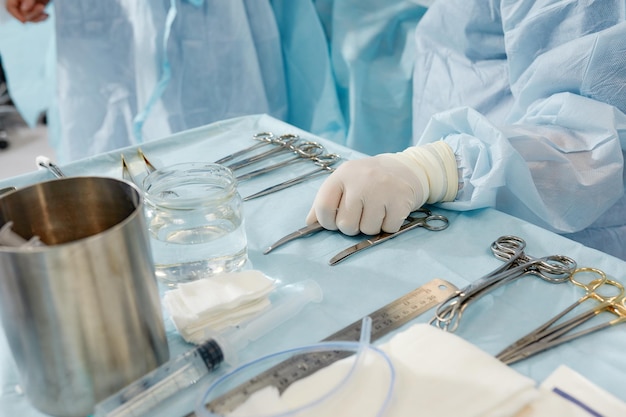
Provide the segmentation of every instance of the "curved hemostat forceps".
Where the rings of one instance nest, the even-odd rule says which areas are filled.
[[[349,256],[375,245],[379,244],[408,231],[418,227],[423,227],[428,230],[434,231],[438,231],[446,229],[449,223],[445,216],[435,215],[427,208],[421,208],[411,213],[407,218],[404,223],[398,231],[394,233],[388,233],[384,232],[380,234],[367,239],[344,250],[331,259],[329,265],[335,265]],[[297,230],[280,239],[265,250],[263,254],[267,254],[278,247],[298,238],[309,236],[324,229],[318,222],[312,224]]]
[[[548,321],[512,344],[499,353],[496,357],[507,364],[511,364],[551,348],[597,331],[626,321],[626,302],[623,285],[615,281],[608,279],[604,273],[598,269],[585,267],[575,270],[570,277],[571,282],[585,290],[585,294],[580,298]],[[613,314],[616,318],[586,328],[574,333],[570,333],[604,311]],[[595,300],[598,304],[570,319],[557,324],[564,317],[587,300]],[[574,278],[576,274],[589,273],[597,277],[588,283],[584,283]]]
[[[452,332],[456,330],[467,306],[490,291],[525,275],[534,275],[546,281],[553,283],[562,283],[567,281],[576,268],[576,262],[567,256],[559,255],[553,255],[540,258],[534,258],[527,255],[524,251],[526,244],[524,240],[515,236],[502,236],[492,243],[491,248],[493,255],[508,262],[492,272],[482,277],[449,297],[437,307],[435,316],[430,323],[444,330]]]
[[[327,154],[309,159],[318,167],[311,171],[278,184],[271,186],[260,191],[244,197],[243,200],[246,201],[273,193],[279,191],[325,174],[331,173],[335,170],[332,166],[342,158],[336,154]]]
[[[238,151],[228,155],[214,162],[214,163],[219,164],[223,164],[246,154],[262,147],[273,144],[277,139],[273,133],[269,132],[261,132],[253,135],[253,139],[260,141],[260,142],[247,148]]]
[[[240,160],[227,164],[221,163],[233,171],[243,168],[278,154],[290,152],[296,152],[298,143],[300,142],[299,136],[294,134],[285,134],[271,140],[271,142],[274,146],[273,148],[261,153],[256,154]]]
[[[237,176],[236,178],[239,182],[247,180],[255,177],[284,167],[295,163],[310,160],[314,158],[323,156],[325,149],[322,145],[316,142],[305,141],[300,143],[294,144],[290,146],[295,156],[272,165],[257,169]]]

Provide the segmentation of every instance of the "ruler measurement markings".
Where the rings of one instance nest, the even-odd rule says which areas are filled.
[[[255,392],[270,385],[276,387],[281,393],[294,382],[312,374],[318,370],[346,357],[351,356],[354,352],[344,351],[331,351],[296,355],[273,366],[215,399],[205,406],[213,413],[223,413],[232,411],[246,400]],[[371,341],[375,341],[395,330],[441,302],[449,295],[458,289],[449,282],[439,279],[435,279],[429,282],[370,314],[372,321]],[[362,319],[351,324],[322,340],[322,342],[331,341],[358,341],[360,337]],[[184,417],[195,417],[196,413],[192,412]]]

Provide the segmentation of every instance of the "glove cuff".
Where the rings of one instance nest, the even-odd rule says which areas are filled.
[[[426,145],[411,147],[397,154],[398,156],[402,155],[405,163],[406,161],[405,157],[411,158],[412,164],[417,165],[425,172],[428,181],[428,185],[425,189],[426,202],[430,204],[445,201],[453,201],[457,194],[458,190],[458,175],[456,159],[453,150],[443,141],[437,141]]]

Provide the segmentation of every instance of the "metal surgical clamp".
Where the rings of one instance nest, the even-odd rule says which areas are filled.
[[[442,230],[448,227],[448,218],[438,215],[433,215],[429,209],[425,208],[421,208],[412,212],[398,232],[392,233],[382,233],[366,240],[343,251],[332,259],[330,264],[333,265],[353,254],[366,248],[390,239],[398,235],[418,227],[423,227],[429,230],[437,231]],[[266,254],[280,246],[299,238],[309,236],[324,229],[317,221],[285,236],[267,248],[263,253]]]
[[[356,244],[340,252],[329,261],[329,265],[335,265],[350,256],[375,245],[382,243],[410,230],[421,227],[431,231],[440,231],[445,229],[449,226],[449,221],[445,216],[439,215],[433,215],[430,210],[424,208],[420,208],[407,217],[404,223],[397,232],[391,233],[384,232]]]
[[[223,164],[264,146],[272,144],[275,142],[276,138],[271,132],[261,132],[253,135],[253,139],[262,141],[258,143],[249,147],[233,153],[214,162],[217,164]]]
[[[323,146],[315,142],[307,142],[309,141],[294,145],[294,149],[295,157],[283,161],[267,167],[257,169],[253,171],[240,175],[236,177],[237,181],[244,181],[255,177],[298,162],[306,161],[318,157],[322,157],[322,154],[325,150]]]
[[[616,324],[626,321],[626,304],[623,285],[615,281],[607,279],[603,272],[594,268],[582,268],[575,270],[570,279],[573,283],[586,291],[585,295],[551,319],[539,327],[500,352],[496,357],[508,365],[548,349]],[[616,318],[574,333],[569,333],[602,312],[610,312],[618,317]],[[590,299],[600,302],[596,306],[560,324],[555,324],[563,317],[585,301]],[[583,272],[591,272],[600,278],[594,279],[588,285],[574,279],[574,275]],[[615,294],[604,295],[598,291],[607,287],[612,287]]]
[[[290,134],[284,134],[272,141],[272,143],[278,146],[259,154],[254,155],[242,160],[226,165],[225,166],[234,171],[245,167],[274,155],[286,152],[291,152],[296,150],[295,144],[299,139],[298,135]]]
[[[474,282],[451,296],[437,307],[435,316],[430,323],[444,330],[453,332],[457,329],[464,311],[470,303],[477,300],[489,291],[528,274],[535,275],[551,283],[561,283],[567,281],[576,268],[576,262],[567,256],[557,255],[535,258],[528,256],[524,251],[526,245],[524,240],[515,236],[502,236],[492,243],[491,249],[496,257],[507,261],[504,265]]]
[[[293,240],[303,237],[309,236],[324,229],[318,222],[315,222],[310,225],[308,225],[293,232],[287,235],[280,239],[276,242],[268,247],[263,253],[267,254],[273,250]]]
[[[331,166],[339,160],[341,156],[334,154],[328,154],[310,159],[319,167],[317,169],[267,188],[243,198],[244,201],[246,201],[273,193],[287,188],[300,183],[317,177],[321,175],[334,172],[335,169]]]

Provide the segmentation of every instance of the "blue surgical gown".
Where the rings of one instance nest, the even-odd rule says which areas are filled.
[[[417,145],[442,139],[451,146],[457,156],[461,174],[460,191],[455,201],[443,204],[447,209],[464,210],[492,206],[626,260],[626,200],[624,196],[624,152],[626,141],[626,2],[614,0],[595,1],[587,0],[445,0],[435,2],[417,26],[415,33],[415,63],[413,71],[413,138]]]
[[[325,35],[312,1],[227,0],[159,0],[149,1],[119,0],[103,2],[57,0],[55,4],[56,20],[58,99],[52,113],[60,116],[51,120],[51,140],[61,163],[167,136],[172,133],[240,115],[266,113],[310,131],[340,141],[345,129],[332,79]]]

